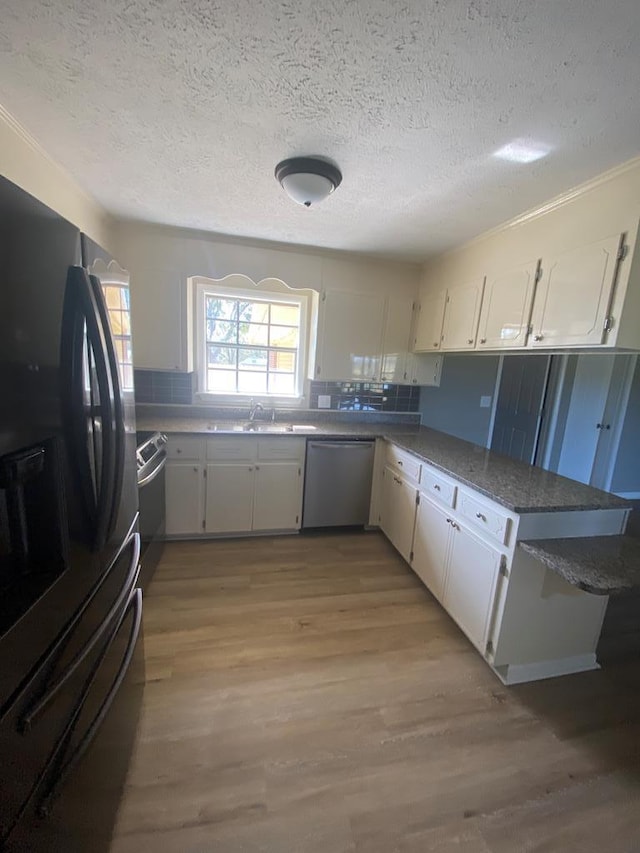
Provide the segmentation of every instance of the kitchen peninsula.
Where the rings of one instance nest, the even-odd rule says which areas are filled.
[[[595,652],[610,591],[604,564],[598,595],[585,591],[579,561],[573,560],[571,574],[563,573],[561,561],[543,557],[518,543],[563,539],[584,543],[589,537],[621,539],[631,506],[618,497],[420,425],[413,416],[350,416],[317,412],[278,413],[278,420],[257,422],[191,417],[180,407],[140,407],[139,427],[168,433],[170,462],[172,444],[181,456],[183,446],[190,448],[189,468],[206,479],[208,460],[218,457],[225,440],[236,455],[247,453],[247,459],[260,459],[261,446],[282,460],[290,455],[300,474],[303,470],[305,438],[376,438],[377,444],[369,523],[378,526],[476,647],[501,680],[508,685],[597,667]],[[252,528],[215,531],[238,536],[252,532]],[[206,490],[202,488],[201,516],[207,519]],[[204,522],[192,536],[207,535]],[[593,561],[584,570],[593,578]],[[637,570],[627,564],[627,578]],[[302,482],[294,499],[301,500]],[[292,522],[288,533],[300,527]]]

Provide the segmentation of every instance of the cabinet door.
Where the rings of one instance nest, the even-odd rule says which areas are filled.
[[[448,350],[466,350],[475,348],[484,284],[484,278],[480,278],[464,284],[453,286],[447,290],[441,348]]]
[[[408,563],[412,547],[416,510],[416,501],[417,489],[401,477],[395,474],[389,466],[384,469],[381,516],[380,526],[387,537]]]
[[[406,377],[406,365],[413,313],[413,304],[411,300],[388,296],[383,339],[381,374],[381,380],[385,382],[402,383]]]
[[[439,354],[434,353],[430,354],[426,353],[409,353],[407,357],[407,367],[403,381],[407,384],[422,386],[439,386],[441,374],[442,358]]]
[[[530,343],[534,347],[542,347],[598,345],[605,340],[605,321],[607,317],[616,274],[617,260],[622,238],[618,235],[580,248],[548,260],[542,259],[543,274],[536,293],[532,317],[533,335]]]
[[[478,347],[494,349],[524,347],[526,343],[533,299],[538,262],[536,261],[487,277],[485,286],[478,335]]]
[[[253,510],[253,530],[286,530],[299,529],[302,509],[302,486],[301,465],[296,462],[285,462],[281,463],[261,463],[256,466],[255,488]]]
[[[203,467],[198,464],[188,463],[168,462],[165,469],[166,479],[166,534],[173,535],[202,534],[203,530],[202,524],[204,516],[203,501]]]
[[[316,364],[316,378],[324,380],[347,380],[370,381],[379,379],[382,346],[384,311],[384,297],[367,294],[327,291],[324,295],[321,307],[322,323],[319,351]]]
[[[220,464],[207,464],[205,530],[209,533],[243,532],[252,530],[253,499],[255,474],[254,465],[240,464]]]
[[[499,570],[501,553],[484,542],[455,521],[452,526],[448,573],[445,585],[443,604],[454,619],[476,647],[484,654],[491,617],[493,612],[496,587]]]
[[[427,294],[421,298],[415,321],[415,331],[413,345],[413,352],[423,352],[441,349],[441,340],[446,300],[446,292],[442,291],[434,294]]]
[[[444,511],[436,506],[421,493],[420,498],[420,503],[417,509],[413,548],[412,568],[436,598],[441,602],[443,601],[445,582],[447,570],[447,563],[449,539],[452,530],[450,516]]]

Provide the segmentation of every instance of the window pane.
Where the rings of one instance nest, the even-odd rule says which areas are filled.
[[[259,373],[246,371],[241,371],[238,375],[238,390],[242,393],[267,393],[267,376],[266,372]]]
[[[122,334],[127,335],[131,335],[130,320],[130,314],[127,312],[122,312],[120,316],[121,316],[122,328],[123,329]]]
[[[132,363],[132,348],[131,339],[124,340],[124,356],[123,361],[126,363]]]
[[[114,336],[119,335],[128,334],[128,332],[124,332],[123,323],[123,316],[122,311],[110,309],[109,312],[109,319],[112,332]]]
[[[256,323],[269,323],[269,302],[248,301],[244,300],[239,302],[239,319],[242,321]]]
[[[225,299],[215,296],[206,296],[205,305],[206,317],[213,319],[235,320],[237,316],[237,311],[238,301],[234,299]]]
[[[236,391],[236,373],[235,369],[230,370],[214,369],[207,370],[207,391],[228,392],[232,393]]]
[[[271,309],[271,323],[275,324],[299,326],[300,320],[300,310],[299,306],[294,305],[272,304]]]
[[[269,393],[275,393],[289,395],[293,395],[295,392],[295,378],[294,374],[279,374],[275,373],[269,375]]]
[[[236,343],[237,329],[236,323],[227,321],[219,320],[209,319],[206,321],[207,327],[207,340],[223,343]]]
[[[235,367],[236,363],[236,356],[237,352],[235,348],[211,345],[207,345],[207,358],[209,366],[218,365],[231,366]]]
[[[116,356],[116,360],[120,363],[124,362],[125,360],[124,342],[120,339],[115,339],[114,341]]]
[[[103,288],[106,304],[109,309],[121,309],[121,287],[110,285],[105,285]]]
[[[270,346],[297,348],[298,344],[298,331],[297,327],[271,326],[270,329]]]
[[[270,371],[285,372],[295,373],[296,367],[296,353],[283,351],[270,351],[269,356],[269,367]]]
[[[267,350],[238,348],[238,360],[239,368],[244,369],[255,369],[256,367],[266,371],[268,354]]]
[[[124,287],[120,289],[121,291],[122,306],[125,311],[130,311],[130,292],[129,287]]]
[[[241,323],[238,328],[238,343],[256,346],[268,346],[268,333],[269,327],[266,325],[260,325],[245,323]]]

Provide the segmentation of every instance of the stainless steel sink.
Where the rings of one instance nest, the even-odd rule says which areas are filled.
[[[280,424],[272,422],[260,421],[253,421],[242,423],[219,421],[221,422],[212,422],[207,425],[208,429],[213,432],[254,432],[259,433],[274,434],[302,432],[312,432],[318,428],[308,424]]]

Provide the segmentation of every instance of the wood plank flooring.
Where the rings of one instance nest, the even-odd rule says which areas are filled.
[[[169,544],[145,601],[146,686],[139,733],[111,853],[441,853],[556,853],[638,853],[640,849],[640,665],[634,660],[604,670],[505,689],[461,633],[380,533],[282,537]]]

